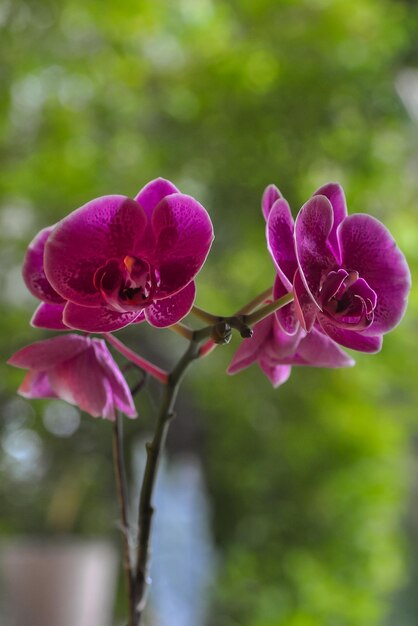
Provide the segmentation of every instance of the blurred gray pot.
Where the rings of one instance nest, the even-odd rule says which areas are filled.
[[[101,541],[82,541],[69,539],[64,541],[25,540],[4,543],[1,547],[1,566],[4,612],[0,623],[9,626],[109,626],[112,622],[112,614],[117,578],[118,556],[113,546]]]

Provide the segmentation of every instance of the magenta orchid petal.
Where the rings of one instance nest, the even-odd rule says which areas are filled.
[[[268,220],[269,214],[274,204],[278,199],[282,198],[282,195],[280,191],[274,184],[269,184],[266,188],[263,194],[262,199],[262,212],[266,221]]]
[[[102,301],[102,296],[94,280],[96,272],[112,259],[123,259],[127,256],[138,256],[141,252],[147,224],[146,215],[138,203],[124,196],[112,195],[92,200],[59,222],[49,237],[45,249],[44,263],[46,276],[54,288],[63,298],[84,306],[98,306]]]
[[[352,287],[352,291],[366,303],[367,307],[367,312],[369,313],[375,310],[377,303],[378,298],[376,293],[368,284],[363,278],[359,278],[353,283]]]
[[[137,413],[129,387],[125,379],[111,355],[104,341],[97,339],[93,339],[93,345],[95,352],[95,357],[102,367],[110,384],[113,398],[113,405],[126,415],[131,418],[137,417]]]
[[[321,291],[321,299],[323,306],[323,310],[321,314],[338,327],[354,331],[357,330],[363,331],[372,326],[374,319],[374,311],[377,301],[377,296],[364,279],[355,277],[359,274],[351,271],[351,275],[343,269],[336,272],[330,272]]]
[[[145,313],[146,312],[143,311],[139,312],[138,317],[131,323],[135,324],[138,324],[143,322],[146,321]]]
[[[381,335],[370,336],[365,334],[365,332],[359,332],[338,327],[334,322],[335,321],[322,314],[318,314],[318,320],[320,325],[323,330],[332,340],[341,345],[354,350],[370,353],[377,353],[381,349],[383,340]]]
[[[369,317],[367,315],[365,305],[362,301],[359,305],[360,308],[355,316],[345,317],[339,318],[331,315],[326,311],[318,313],[318,320],[321,319],[321,325],[324,326],[327,322],[333,324],[336,328],[345,329],[351,331],[359,331],[364,332],[373,324],[373,316]]]
[[[297,331],[300,325],[297,316],[296,317],[294,302],[292,302],[282,307],[275,312],[276,318],[280,326],[284,332],[290,335],[294,335]],[[282,297],[288,293],[288,289],[283,284],[281,277],[277,274],[273,287],[273,299],[276,300]]]
[[[70,329],[62,322],[65,304],[52,304],[43,302],[36,309],[29,323],[34,327],[39,328],[43,328],[51,330],[66,330]]]
[[[205,208],[193,198],[184,194],[176,193],[168,196],[161,201],[155,209],[152,216],[152,227],[156,239],[155,262],[159,266],[160,280],[159,292],[161,297],[172,295],[187,285],[195,276],[205,261],[213,240],[213,227]]]
[[[22,349],[10,358],[9,364],[29,370],[19,390],[22,396],[34,398],[60,398],[78,406],[94,417],[101,416],[106,419],[114,420],[116,409],[122,410],[130,417],[136,417],[136,412],[129,389],[117,365],[110,354],[104,341],[74,334],[67,334],[33,344]]]
[[[64,361],[49,371],[49,379],[51,386],[60,398],[79,407],[94,417],[102,416],[107,419],[115,420],[115,412],[108,399],[111,394],[110,385],[95,361],[94,349],[91,347],[78,355],[76,359]]]
[[[293,218],[288,203],[283,199],[279,199],[274,204],[270,212],[266,228],[267,245],[278,273],[286,287],[290,292],[294,273],[296,269],[297,265],[294,242],[294,225]]]
[[[264,353],[268,355],[272,361],[282,363],[285,358],[292,354],[294,354],[301,340],[305,334],[305,333],[299,324],[294,334],[289,334],[283,331],[277,320],[272,323],[271,333],[268,342],[265,342],[264,349]]]
[[[295,274],[293,287],[294,291],[294,308],[295,314],[303,329],[308,332],[311,330],[315,322],[319,310],[319,308],[307,291],[300,276],[300,272],[298,269]]]
[[[240,345],[227,371],[230,374],[234,374],[247,367],[257,361],[262,370],[267,376],[272,384],[276,387],[286,381],[290,375],[290,368],[285,359],[293,355],[304,333],[299,326],[299,331],[294,335],[288,335],[281,330],[274,315],[270,315],[256,324],[253,329],[254,333],[252,339],[245,339]]]
[[[155,208],[164,197],[177,193],[180,191],[168,180],[162,178],[158,178],[151,181],[140,190],[135,199],[141,206],[144,210],[148,218],[150,219]]]
[[[296,335],[290,336],[282,331],[273,315],[255,325],[254,330],[255,345],[251,345],[252,339],[243,341],[239,347],[228,369],[228,374],[234,374],[255,362],[257,362],[274,386],[281,384],[288,379],[292,365],[308,365],[316,367],[345,367],[353,365],[353,360],[345,353],[328,337],[315,328],[307,335],[300,327]]]
[[[151,325],[160,328],[170,326],[178,322],[189,313],[193,305],[195,299],[196,293],[195,283],[192,281],[183,289],[174,295],[170,297],[160,300],[149,306],[145,311],[145,318]]]
[[[335,368],[344,367],[349,367],[355,364],[354,360],[347,354],[333,341],[326,335],[325,335],[314,327],[311,332],[306,335],[301,341],[298,347],[296,355],[291,359],[289,359],[289,363],[295,365],[307,365],[317,367]]]
[[[266,375],[272,384],[274,388],[276,388],[285,383],[289,379],[291,372],[291,366],[287,365],[273,365],[268,361],[263,360],[265,359],[260,359],[260,367]]]
[[[166,298],[182,290],[190,281],[190,276],[194,276],[197,272],[200,266],[199,260],[187,259],[187,261],[180,259],[181,260],[166,261],[159,267],[160,283],[159,294],[161,298]]]
[[[44,302],[53,303],[60,303],[64,302],[63,298],[52,287],[45,274],[44,267],[44,251],[46,242],[50,234],[54,228],[53,226],[42,229],[36,236],[29,245],[23,263],[22,272],[25,283],[30,292],[36,297]]]
[[[25,369],[42,370],[48,367],[55,366],[63,361],[73,358],[86,348],[86,338],[74,334],[55,337],[45,340],[36,342],[19,350],[7,362],[8,364]]]
[[[8,364],[25,369],[44,370],[46,367],[55,366],[63,361],[74,358],[78,354],[85,349],[85,338],[78,335],[65,335],[55,337],[45,340],[39,341],[21,349],[13,355],[7,362]]]
[[[376,219],[370,216],[361,214],[355,214],[346,218],[339,228],[337,233],[341,250],[342,262],[345,267],[355,269],[376,295],[373,324],[364,332],[375,335],[387,332],[396,326],[404,315],[411,283],[410,273],[405,257],[396,245],[391,235],[384,225]]]
[[[58,398],[58,396],[52,388],[50,384],[48,376],[46,372],[34,370],[30,370],[26,375],[18,389],[18,394],[29,399],[36,399],[47,398],[51,399]]]
[[[130,311],[121,313],[110,309],[105,306],[93,307],[85,307],[68,301],[64,309],[63,320],[67,327],[77,330],[100,333],[105,332],[112,332],[120,329],[138,320],[138,318],[144,319],[143,312],[139,311]]]
[[[320,298],[322,306],[332,298],[338,294],[342,286],[349,275],[347,271],[343,269],[339,269],[338,271],[332,271],[328,273],[327,278],[323,285],[321,289]]]
[[[333,225],[329,235],[328,242],[335,256],[340,263],[341,260],[339,254],[339,247],[337,239],[337,229],[339,225],[347,216],[347,209],[345,196],[343,188],[337,183],[329,183],[319,188],[313,195],[315,196],[320,195],[327,197],[331,204],[333,209],[333,217],[334,215]]]
[[[247,367],[257,360],[258,354],[271,331],[272,325],[272,316],[269,316],[256,324],[253,329],[253,336],[248,339],[244,339],[240,344],[228,368],[227,373],[230,374],[234,374]]]
[[[320,307],[320,295],[321,281],[324,273],[335,269],[336,260],[328,246],[328,237],[333,225],[333,211],[329,200],[324,196],[314,196],[302,207],[297,217],[295,227],[295,241],[297,258],[302,280],[306,288]]]

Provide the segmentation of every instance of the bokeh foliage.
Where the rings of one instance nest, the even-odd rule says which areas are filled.
[[[182,190],[195,195],[211,213],[217,238],[199,282],[198,303],[214,311],[230,313],[271,283],[274,271],[264,245],[264,226],[259,209],[262,190],[271,181],[279,186],[295,210],[322,183],[338,179],[346,188],[350,212],[368,211],[388,224],[413,268],[417,268],[417,130],[395,90],[403,71],[418,66],[416,39],[418,10],[413,3],[384,0],[195,0],[90,1],[6,0],[0,7],[0,99],[1,293],[2,352],[6,357],[23,344],[48,334],[27,327],[35,303],[23,288],[19,270],[25,246],[38,229],[53,222],[91,198],[108,193],[134,194],[146,181],[159,175],[172,179]],[[414,625],[413,581],[397,609],[390,593],[411,575],[406,554],[413,560],[418,525],[409,513],[410,538],[405,538],[403,524],[414,468],[412,444],[418,398],[416,381],[417,293],[413,292],[406,320],[386,341],[380,356],[358,356],[356,369],[334,372],[296,369],[286,386],[274,392],[258,370],[248,371],[230,380],[223,373],[233,352],[224,347],[198,366],[186,387],[202,436],[189,438],[204,461],[214,514],[214,534],[221,558],[210,623],[225,626],[370,626],[383,623],[391,611],[398,626]],[[48,403],[30,404],[12,397],[22,373],[5,367],[0,384],[4,455],[1,465],[2,532],[107,532],[113,495],[108,454],[109,425],[85,418],[71,439],[53,436],[40,420]],[[181,342],[141,327],[123,333],[162,363],[173,362]],[[10,438],[23,434],[39,458],[39,471],[25,476],[9,460]],[[140,412],[151,413],[147,398],[141,395]],[[130,426],[130,434],[145,430],[144,421]]]

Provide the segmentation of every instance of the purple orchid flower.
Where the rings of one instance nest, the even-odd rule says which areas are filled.
[[[318,190],[314,195],[301,209],[297,217],[295,227],[295,245],[298,267],[294,280],[294,292],[301,323],[308,331],[315,322],[332,339],[343,346],[365,352],[378,352],[382,344],[382,335],[393,329],[403,317],[411,284],[410,272],[405,258],[385,226],[375,218],[364,214],[347,215],[344,193],[338,184],[328,184]]]
[[[165,327],[176,323],[190,311],[195,297],[194,278],[204,264],[213,239],[213,228],[206,210],[194,198],[180,193],[172,183],[163,179],[156,179],[144,187],[133,200],[121,195],[105,196],[91,201],[65,218],[55,226],[41,231],[30,246],[25,259],[23,273],[27,285],[31,292],[43,301],[32,319],[33,325],[57,329],[73,328],[93,332],[110,332],[144,320],[157,327]]]
[[[122,374],[103,340],[90,338],[74,334],[67,334],[31,344],[16,352],[7,362],[11,365],[29,370],[17,392],[27,398],[60,398],[79,407],[94,417],[101,417],[114,421],[117,408],[131,418],[138,417],[129,388]]]
[[[352,366],[355,362],[333,341],[316,328],[311,328],[309,333],[301,326],[297,312],[298,302],[292,302],[259,322],[254,326],[252,338],[244,340],[239,347],[228,369],[228,373],[233,374],[257,362],[275,388],[288,380],[293,365],[303,365],[332,368]],[[288,204],[275,185],[269,185],[264,192],[262,202],[262,211],[266,221],[266,234],[267,242],[277,273],[273,287],[273,298],[277,299],[292,291],[294,277],[298,270],[294,241],[294,221]],[[310,303],[310,297],[306,291],[305,300]]]
[[[240,345],[228,369],[228,374],[234,374],[256,362],[272,383],[273,387],[277,387],[288,380],[293,365],[333,368],[352,366],[354,362],[337,344],[328,337],[314,328],[309,334],[299,326],[298,330],[291,335],[283,331],[274,314],[262,320],[254,326],[252,338],[244,340]]]
[[[295,225],[288,205],[275,186],[269,185],[263,197],[263,211],[267,219],[267,234],[268,246],[277,270],[277,276],[273,290],[275,299],[294,288],[295,302],[276,313],[279,324],[288,333],[297,332],[300,323],[308,333],[314,327],[324,333],[343,346],[365,352],[378,352],[381,347],[383,334],[394,328],[403,316],[410,287],[410,273],[405,259],[385,227],[376,219],[367,215],[353,215],[348,217],[344,193],[340,185],[331,183],[319,188],[300,211]]]

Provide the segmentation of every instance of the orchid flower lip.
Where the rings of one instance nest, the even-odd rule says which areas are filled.
[[[93,277],[94,287],[100,292],[105,304],[117,311],[122,313],[127,310],[141,310],[153,302],[155,293],[159,285],[159,272],[146,260],[127,255],[121,261],[113,258],[97,269]]]
[[[359,277],[359,273],[355,270],[346,270],[341,268],[336,271],[331,269],[322,280],[319,291],[319,303],[321,307],[322,314],[335,322],[337,326],[352,330],[363,330],[371,325],[374,320],[374,312],[377,302],[377,295],[369,286],[365,280]]]

